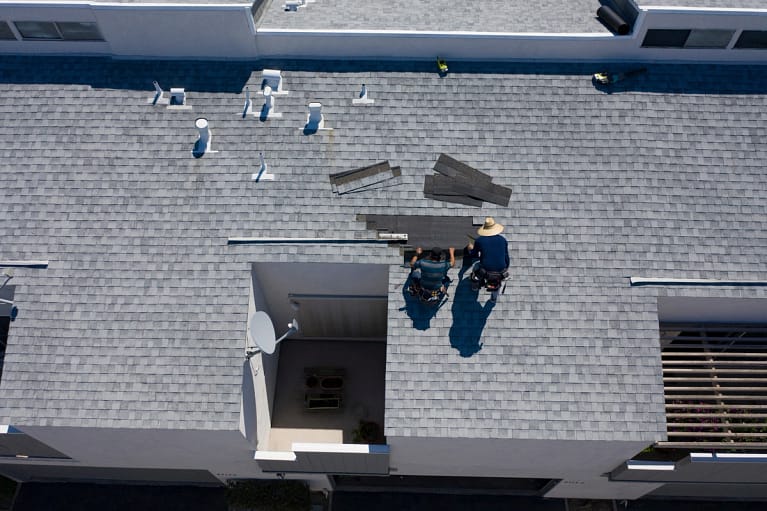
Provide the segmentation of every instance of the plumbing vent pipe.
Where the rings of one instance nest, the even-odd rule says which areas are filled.
[[[619,35],[627,35],[630,31],[630,27],[628,23],[619,16],[613,9],[603,4],[597,11],[598,18],[610,28],[614,32]]]
[[[374,100],[368,98],[368,90],[366,84],[362,84],[358,97],[353,99],[352,102],[355,105],[370,105],[374,103]]]
[[[251,104],[250,91],[248,86],[246,86],[245,89],[245,107],[243,107],[247,110],[250,106]]]
[[[203,147],[207,147],[209,143],[210,139],[210,133],[209,124],[206,118],[199,118],[195,121],[195,125],[199,132],[199,142]]]
[[[272,110],[274,105],[274,98],[272,94],[273,90],[269,85],[266,85],[263,90],[263,94],[265,98],[265,105],[268,110]]]
[[[319,129],[323,126],[324,122],[324,118],[321,112],[322,107],[321,103],[313,102],[308,105],[309,114],[308,123],[312,125],[316,125]]]

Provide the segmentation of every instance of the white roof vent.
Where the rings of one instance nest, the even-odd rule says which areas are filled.
[[[352,101],[353,105],[369,105],[374,104],[374,100],[368,98],[368,90],[366,84],[362,84],[362,86],[357,98],[354,98]]]
[[[267,86],[271,87],[273,95],[287,95],[289,91],[283,90],[283,81],[280,70],[267,69],[263,69],[262,74],[262,92]]]
[[[186,104],[186,96],[184,88],[171,88],[170,93],[170,105],[181,106]]]
[[[274,103],[274,98],[275,94],[270,86],[266,85],[263,90],[263,94],[265,98],[265,101],[261,111],[260,120],[264,121],[268,119],[277,118],[281,118],[283,114],[275,112]]]
[[[147,102],[153,105],[165,105],[168,109],[179,110],[191,110],[191,106],[186,104],[186,99],[185,90],[182,88],[171,88],[170,95],[166,97],[165,92],[156,80],[152,82],[155,90],[155,95],[147,100]]]
[[[322,105],[318,102],[313,102],[308,105],[309,114],[308,115],[307,122],[303,129],[303,133],[306,135],[314,134],[318,131],[329,131],[333,129],[325,127],[325,119],[322,113]]]
[[[209,127],[208,119],[202,118],[198,118],[195,122],[195,126],[198,130],[198,139],[195,144],[192,153],[195,158],[201,158],[204,154],[216,152],[211,150],[211,145],[212,133]]]
[[[284,5],[284,10],[287,11],[291,11],[295,12],[296,11],[300,8],[305,6],[305,2],[301,0],[287,0]]]
[[[249,86],[245,86],[245,104],[242,113],[242,118],[246,118],[249,115],[255,115],[252,109],[252,104],[250,94]]]
[[[270,181],[274,180],[274,174],[268,173],[268,165],[266,164],[263,152],[259,152],[260,160],[260,167],[258,172],[252,174],[252,180],[257,182],[269,180]]]

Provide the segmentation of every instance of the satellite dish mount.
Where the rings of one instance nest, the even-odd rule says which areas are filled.
[[[288,325],[288,331],[279,338],[276,338],[274,327],[270,317],[264,311],[256,311],[251,319],[249,323],[248,345],[246,348],[246,358],[250,358],[254,355],[263,352],[267,354],[273,354],[278,343],[299,331],[299,326],[297,320],[293,319]]]

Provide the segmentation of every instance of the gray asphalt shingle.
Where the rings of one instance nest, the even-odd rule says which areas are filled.
[[[296,11],[286,12],[284,8],[285,1],[275,0],[267,8],[258,22],[258,29],[372,30],[434,31],[439,32],[454,31],[520,33],[588,33],[609,34],[608,30],[596,19],[596,11],[600,5],[597,0],[541,0],[534,2],[523,0],[485,0],[481,2],[453,2],[446,0],[427,0],[415,2],[404,0],[393,0],[373,5],[369,2],[354,0],[317,0]]]
[[[0,259],[50,259],[47,270],[19,270],[14,281],[21,316],[12,326],[0,391],[0,422],[27,425],[232,429],[237,427],[250,262],[280,261],[366,262],[391,265],[386,378],[386,434],[392,435],[611,440],[661,439],[665,429],[656,308],[658,295],[767,297],[764,288],[630,288],[627,276],[762,279],[767,248],[767,179],[763,164],[767,151],[767,70],[760,67],[650,66],[647,74],[606,93],[590,84],[591,66],[458,63],[441,79],[426,64],[325,62],[211,63],[119,62],[97,59],[47,59],[1,58],[0,91],[2,199],[0,203]],[[493,309],[475,298],[454,275],[450,301],[430,319],[406,309],[402,289],[407,273],[397,249],[381,247],[347,253],[334,246],[227,246],[228,236],[283,236],[286,225],[294,237],[370,236],[357,214],[491,215],[506,226],[511,245],[512,277],[505,295]],[[514,189],[509,207],[445,205],[422,197],[423,179],[443,151]],[[403,169],[397,186],[340,196],[333,193],[327,175],[387,159]],[[244,86],[259,87],[262,67],[282,68],[289,96],[275,98],[282,120],[241,119]],[[155,78],[164,86],[186,86],[192,111],[172,111],[147,105]],[[195,160],[191,155],[198,115],[209,119],[216,153]],[[310,100],[320,100],[332,133],[300,134]],[[255,184],[250,179],[262,149],[277,180]],[[364,81],[376,103],[361,110],[350,103]],[[736,71],[743,80],[726,80]]]

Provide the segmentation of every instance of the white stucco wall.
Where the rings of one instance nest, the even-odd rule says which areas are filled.
[[[0,2],[0,19],[10,22],[17,21],[65,21],[96,22],[105,41],[0,41],[0,53],[10,54],[91,55],[112,55],[120,57],[207,58],[252,59],[256,57],[255,32],[249,5],[183,5],[99,3],[26,3]]]
[[[458,439],[386,437],[391,450],[390,463],[391,475],[414,475],[482,477],[503,477],[561,479],[562,483],[553,489],[550,496],[581,498],[636,498],[654,489],[657,485],[640,483],[636,485],[621,483],[612,483],[603,476],[647,446],[642,442],[539,440]]]

